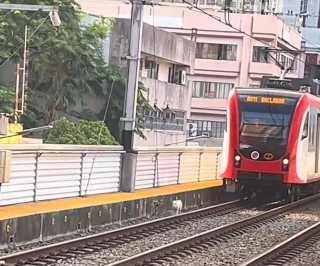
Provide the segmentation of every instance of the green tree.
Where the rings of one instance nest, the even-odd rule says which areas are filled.
[[[79,5],[73,0],[42,0],[40,4],[59,6],[59,13],[62,23],[58,30],[53,27],[46,12],[13,11],[8,13],[0,11],[0,68],[9,59],[15,62],[22,59],[23,51],[23,25],[29,24],[29,87],[26,93],[27,97],[27,112],[21,119],[25,127],[35,127],[48,124],[56,120],[58,111],[66,111],[78,102],[85,105],[87,97],[91,95],[108,98],[112,83],[114,87],[106,121],[113,135],[117,131],[110,126],[118,125],[118,119],[115,124],[114,119],[122,116],[125,83],[125,79],[121,71],[107,66],[103,53],[103,44],[108,34],[112,31],[113,21],[109,19],[99,18],[90,23],[82,23],[85,15],[81,10]],[[96,116],[101,120],[101,116],[94,114],[88,115],[85,110],[78,116],[83,119],[92,119]],[[39,4],[39,0],[24,0],[22,4]],[[142,119],[137,125],[137,133],[142,134]],[[140,90],[138,102],[142,104],[145,100]],[[10,0],[6,3],[17,4],[22,0]]]
[[[0,86],[0,113],[11,115],[14,113],[15,95],[15,88],[13,87],[8,87]]]
[[[113,136],[119,141],[121,136],[119,124],[120,119],[123,115],[123,104],[125,96],[125,92],[126,80],[124,73],[120,68],[116,67],[109,67],[108,70],[107,80],[109,84],[106,97],[106,102],[104,107],[98,115],[99,119],[103,120],[105,110],[108,105],[108,110],[105,121],[106,124]],[[149,105],[147,100],[144,95],[147,91],[147,89],[142,82],[139,82],[138,88],[137,107],[138,105],[136,120],[136,126],[135,133],[144,139],[143,129],[145,129],[145,123],[142,114],[142,110],[145,109],[150,110],[151,106]],[[110,94],[111,89],[112,90],[111,97]]]
[[[64,118],[63,118],[53,123],[53,127],[49,130],[45,138],[45,143],[56,144],[70,144],[93,145],[117,145],[117,143],[112,135],[108,129],[103,122],[81,121],[77,123],[71,122]]]

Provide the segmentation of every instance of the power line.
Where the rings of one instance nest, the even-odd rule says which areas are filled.
[[[10,56],[11,57],[9,57],[0,65],[0,69],[12,58],[15,54],[19,52],[19,51],[24,45],[24,43],[20,45]],[[31,38],[39,29],[45,22],[49,16],[50,15],[48,15],[33,32],[29,37],[27,41],[29,41]]]
[[[24,29],[26,25],[30,25],[29,24],[34,18],[41,10],[40,8],[37,12],[33,13],[31,17],[29,19],[26,24],[25,24],[18,29],[16,33],[12,34],[12,35],[2,46],[1,44],[0,51],[3,50],[4,47],[11,41]]]
[[[297,53],[297,52],[301,53],[302,51],[297,49],[287,52],[270,45],[270,44],[263,41],[241,30],[233,26],[232,25],[222,21],[221,19],[214,16],[195,5],[185,0],[182,0],[183,2],[187,4],[193,8],[206,15],[223,24],[237,31],[238,32],[243,34],[259,42],[264,44],[268,47],[273,48],[273,51],[281,52],[286,54],[293,55],[289,53]],[[306,65],[318,71],[319,71],[319,69],[307,63],[299,58],[297,59],[296,57],[296,60],[301,62]],[[196,11],[192,9],[191,9],[189,10]]]

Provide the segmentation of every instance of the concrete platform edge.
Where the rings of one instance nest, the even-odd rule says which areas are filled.
[[[184,205],[184,209],[197,208],[204,207],[224,201],[225,195],[223,187],[214,187],[165,195],[151,197],[147,197],[126,201],[81,208],[60,211],[13,218],[0,221],[0,248],[6,248],[43,241],[49,240],[56,237],[74,234],[78,232],[91,230],[93,228],[124,221],[146,217],[151,217],[161,213],[165,213],[172,210],[172,201],[177,198],[182,200]]]

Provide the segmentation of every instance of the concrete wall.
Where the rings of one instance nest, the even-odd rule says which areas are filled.
[[[192,67],[194,63],[195,49],[195,43],[178,36],[157,28],[154,28],[150,25],[143,23],[141,50],[144,53],[179,64]],[[130,32],[130,19],[118,19],[115,20],[114,31],[111,36],[111,40],[110,44],[112,48],[110,55],[110,64],[117,65],[121,64],[121,62],[128,53]],[[154,36],[156,40],[154,44]]]

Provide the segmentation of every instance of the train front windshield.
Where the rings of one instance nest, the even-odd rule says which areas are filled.
[[[292,118],[298,100],[297,98],[279,97],[275,97],[271,95],[241,95],[240,93],[239,98],[240,122],[240,151],[245,157],[250,158],[250,155],[253,150],[259,151],[260,153],[273,152],[274,156],[274,159],[278,159],[285,154],[290,128]]]

